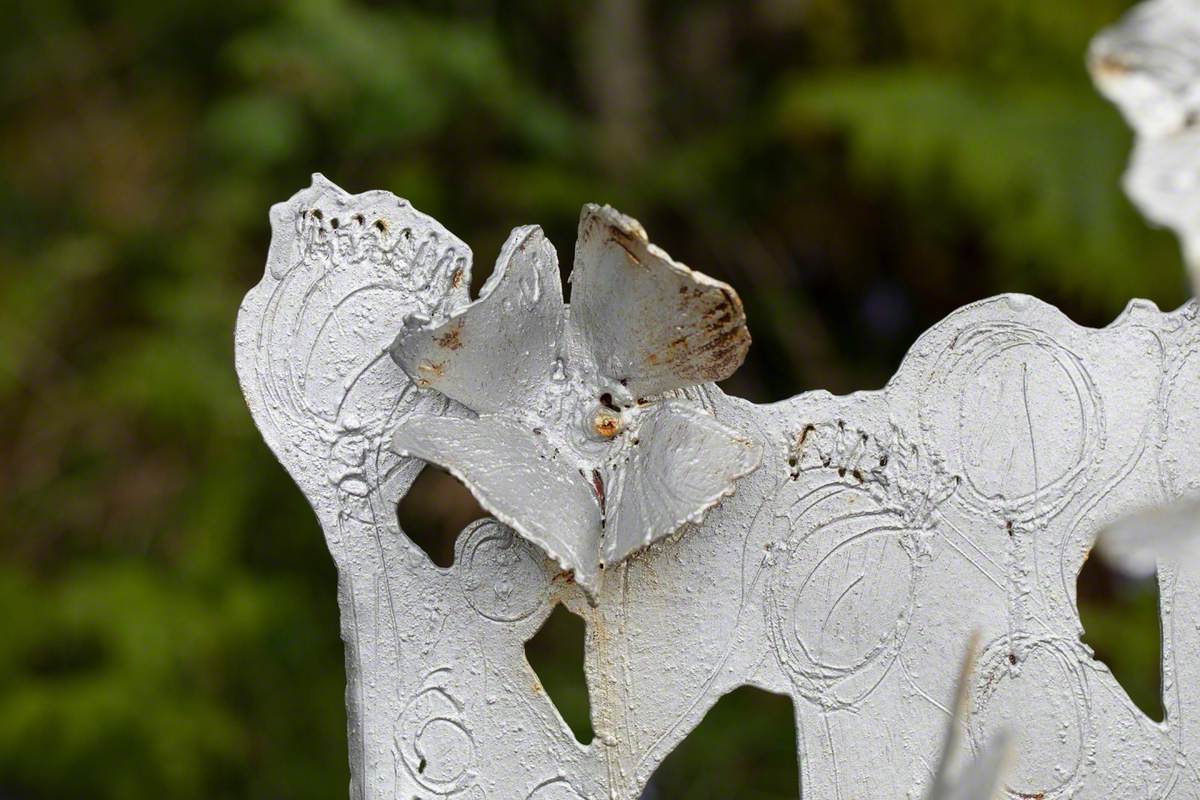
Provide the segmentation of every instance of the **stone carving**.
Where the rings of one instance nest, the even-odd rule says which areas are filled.
[[[467,298],[471,251],[436,222],[385,191],[350,195],[318,175],[311,186],[271,210],[273,237],[265,277],[245,298],[237,328],[237,368],[262,435],[314,506],[337,566],[346,660],[353,799],[636,800],[656,767],[724,693],[748,684],[793,698],[803,796],[821,798],[916,798],[947,790],[938,766],[944,742],[989,773],[996,732],[1012,729],[1009,798],[1200,797],[1200,569],[1184,560],[1161,569],[1165,723],[1147,719],[1081,641],[1074,581],[1099,531],[1116,518],[1200,486],[1199,323],[1195,302],[1169,314],[1138,300],[1105,329],[1082,328],[1034,297],[1005,295],[966,306],[923,334],[884,389],[839,397],[817,391],[761,407],[727,395],[709,381],[726,375],[745,350],[740,308],[727,288],[670,261],[631,220],[607,209],[585,208],[575,263],[577,307],[562,305],[554,250],[535,228],[517,230],[481,300]],[[438,461],[462,476],[498,517],[467,526],[448,569],[437,568],[399,527],[394,509],[425,464],[408,453]],[[586,671],[596,739],[581,746],[537,684],[521,648],[560,602],[587,622]],[[962,648],[975,631],[982,639],[968,700],[954,700]],[[677,327],[689,356],[635,370],[663,345],[664,324]],[[721,308],[723,345],[693,348],[705,310]],[[602,537],[618,506],[634,519],[613,544]],[[667,306],[664,285],[698,290],[697,304]],[[517,489],[540,496],[538,507],[510,494]]]

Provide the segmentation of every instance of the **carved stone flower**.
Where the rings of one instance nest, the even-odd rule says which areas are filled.
[[[446,319],[408,318],[390,350],[394,359],[418,386],[437,390],[473,412],[464,416],[410,416],[393,435],[396,451],[440,465],[464,482],[488,511],[546,551],[594,595],[603,569],[689,522],[697,522],[759,464],[762,446],[717,420],[678,390],[730,376],[742,362],[750,341],[740,300],[729,286],[679,264],[650,242],[640,224],[608,207],[590,205],[582,209],[568,305],[564,303],[556,252],[536,225],[517,229],[508,239],[479,299]]]

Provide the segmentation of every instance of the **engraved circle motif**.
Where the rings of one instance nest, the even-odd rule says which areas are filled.
[[[907,633],[920,570],[912,555],[913,538],[894,511],[881,507],[868,492],[835,482],[788,494],[790,506],[799,503],[804,509],[780,553],[776,554],[765,605],[769,630],[779,662],[803,696],[828,708],[853,708],[874,689],[896,657]]]
[[[527,618],[548,602],[548,585],[540,556],[527,541],[520,537],[509,527],[493,519],[484,519],[471,524],[463,531],[458,561],[463,562],[462,587],[469,604],[485,618],[499,622],[513,622]]]
[[[452,784],[465,774],[474,760],[473,743],[464,727],[457,722],[443,717],[437,717],[425,723],[414,741],[415,750],[426,766],[423,773],[427,780],[438,785]]]
[[[396,747],[404,767],[416,782],[429,791],[445,794],[450,794],[464,789],[473,782],[477,758],[474,738],[462,720],[459,705],[443,686],[428,684],[439,676],[446,677],[443,672],[431,674],[426,686],[410,702],[401,714],[397,724]]]
[[[527,796],[526,800],[586,800],[583,795],[564,779],[553,779],[538,786]]]
[[[929,431],[934,450],[947,459],[949,469],[964,478],[962,495],[973,507],[986,512],[999,508],[1023,521],[1057,513],[1072,497],[1071,489],[1081,484],[1097,463],[1104,444],[1101,398],[1081,360],[1067,348],[1040,331],[1010,322],[984,323],[961,333],[931,368],[931,401],[923,406],[923,428]],[[954,415],[939,410],[953,407]]]
[[[1038,797],[1047,800],[1073,797],[1085,776],[1095,767],[1095,741],[1086,683],[1079,666],[1079,655],[1066,640],[1033,638],[1025,634],[998,637],[985,648],[978,668],[969,727],[972,744],[978,752],[998,731],[1008,730],[1014,738],[1014,757],[1007,781],[1009,795],[1020,798]]]

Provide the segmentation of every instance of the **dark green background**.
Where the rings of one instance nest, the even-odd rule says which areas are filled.
[[[476,249],[478,286],[511,226],[538,221],[566,254],[582,202],[609,202],[638,217],[670,253],[740,289],[755,338],[749,361],[726,389],[763,401],[818,387],[840,392],[881,386],[919,332],[961,304],[1005,289],[1037,293],[1085,324],[1107,324],[1135,294],[1172,308],[1186,297],[1175,241],[1145,227],[1117,187],[1131,138],[1116,111],[1095,95],[1082,65],[1087,39],[1130,4],[1122,0],[753,0],[743,3],[549,0],[386,3],[163,0],[93,3],[33,0],[0,7],[0,598],[0,798],[342,798],[348,782],[334,573],[312,514],[252,428],[232,371],[232,327],[240,296],[260,278],[269,236],[266,211],[321,171],[350,191],[386,187],[438,218]],[[660,774],[657,798],[794,797],[795,768],[788,709],[749,693],[724,702]],[[1155,597],[1101,575],[1084,587],[1089,636],[1146,708],[1157,706]],[[569,638],[549,637],[544,680],[574,719],[587,699],[566,689]],[[430,531],[454,521],[451,501],[422,506]]]

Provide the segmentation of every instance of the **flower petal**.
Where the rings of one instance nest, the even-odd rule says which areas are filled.
[[[964,766],[955,777],[951,772],[962,746],[963,728],[967,717],[971,680],[978,652],[978,634],[974,634],[969,642],[966,655],[962,663],[938,765],[926,800],[991,800],[1000,796],[1005,772],[1011,761],[1012,752],[1010,735],[1003,730],[993,735],[978,754]]]
[[[1156,574],[1159,562],[1164,561],[1169,564],[1181,562],[1192,570],[1200,566],[1200,497],[1190,496],[1162,505],[1152,507],[1123,517],[1103,529],[1097,538],[1096,549],[1111,566],[1132,577],[1139,578],[1151,578]]]
[[[654,406],[637,428],[637,444],[630,445],[634,453],[614,474],[608,497],[608,510],[602,544],[602,562],[607,565],[618,562],[636,550],[672,533],[686,522],[699,522],[705,512],[734,491],[734,481],[757,469],[763,452],[760,445],[693,406],[680,401],[668,401]]]
[[[1142,137],[1155,137],[1173,134],[1189,126],[1193,117],[1200,109],[1200,20],[1195,3],[1189,1],[1159,0],[1137,4],[1125,14],[1120,21],[1100,32],[1092,41],[1088,54],[1089,67],[1099,89],[1118,106],[1129,123]]]
[[[965,766],[953,785],[936,786],[928,800],[997,800],[1004,795],[1004,776],[1012,760],[1012,746],[1010,737],[1003,732],[995,735],[985,743],[981,751]]]
[[[1141,138],[1135,144],[1130,164],[1123,180],[1126,193],[1151,224],[1167,226],[1181,239],[1196,290],[1200,291],[1200,189],[1196,179],[1200,171],[1200,129],[1192,129],[1173,136],[1161,138]]]
[[[393,435],[393,450],[442,466],[464,483],[488,512],[540,547],[565,569],[574,570],[575,581],[594,594],[599,583],[598,554],[601,513],[591,486],[573,465],[558,457],[544,439],[513,420],[493,415],[470,419],[434,416],[410,416]]]
[[[438,326],[406,325],[390,348],[391,356],[418,386],[434,388],[480,414],[516,405],[534,396],[552,371],[565,314],[556,252],[537,225],[514,229],[498,259],[493,273],[482,289],[480,298]]]
[[[581,216],[572,277],[571,324],[579,330],[605,376],[624,383],[635,396],[645,396],[728,377],[741,365],[751,341],[740,299],[731,287],[672,260],[666,252],[651,244],[638,222],[606,206],[586,205]]]

